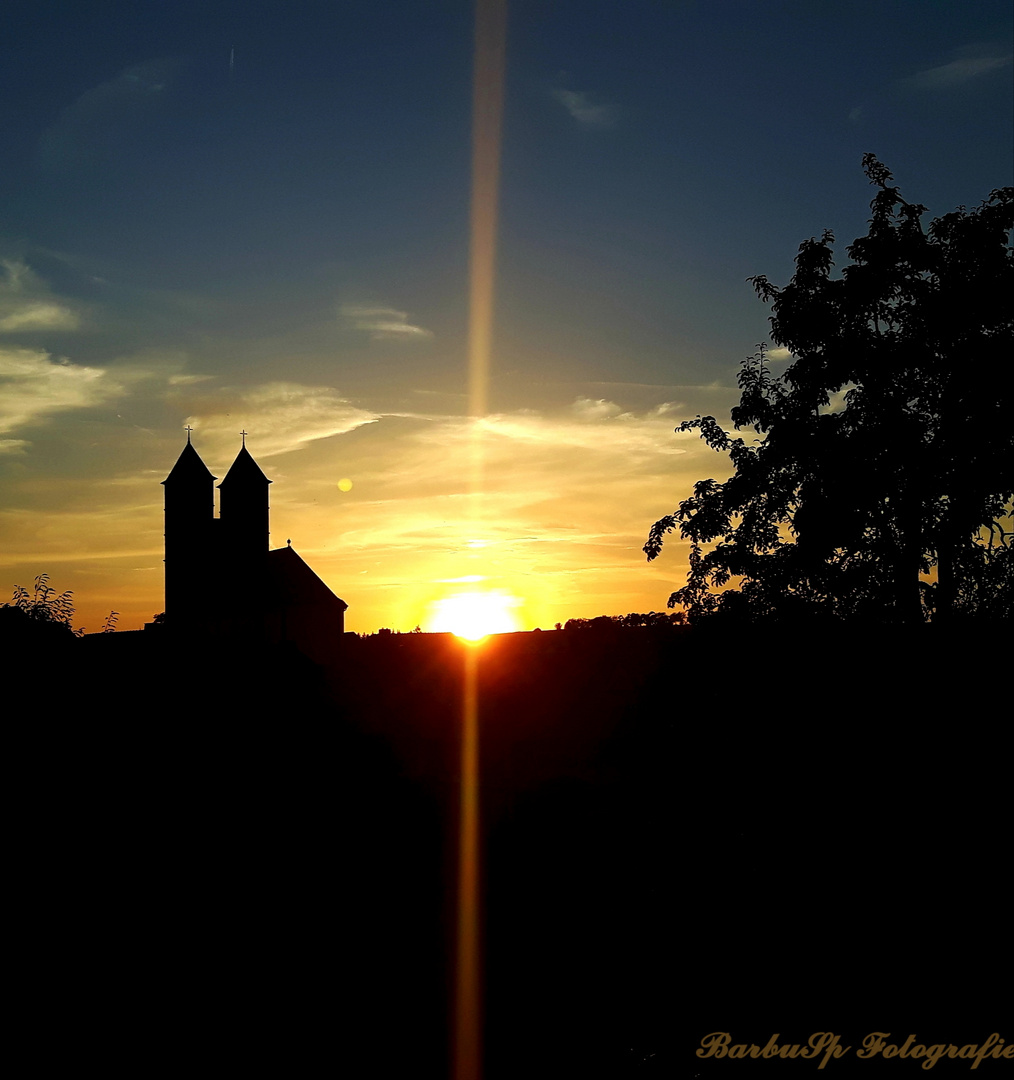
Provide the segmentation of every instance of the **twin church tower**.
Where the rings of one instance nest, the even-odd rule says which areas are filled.
[[[346,606],[290,546],[269,550],[269,481],[244,445],[220,484],[219,517],[215,517],[214,483],[216,479],[193,447],[188,429],[187,443],[163,484],[165,491],[165,627],[175,635],[218,637],[238,642],[294,645],[315,660],[326,662],[342,637]]]

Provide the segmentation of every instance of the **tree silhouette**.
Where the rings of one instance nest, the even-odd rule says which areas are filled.
[[[71,640],[82,633],[71,625],[74,609],[71,590],[59,593],[50,585],[48,574],[42,574],[35,578],[32,592],[22,586],[15,586],[11,601],[0,605],[0,642],[5,648],[18,646],[37,647],[59,646],[64,640]]]
[[[663,631],[672,629],[684,623],[684,613],[671,614],[655,611],[647,613],[631,613],[620,616],[600,616],[590,619],[570,618],[562,628],[566,630],[589,630],[608,631],[644,628]],[[560,629],[561,625],[557,623],[555,629]]]
[[[70,589],[59,594],[49,583],[49,574],[41,574],[35,578],[32,592],[22,586],[15,586],[11,601],[2,606],[7,609],[13,609],[19,611],[25,619],[38,623],[60,627],[71,633],[75,633],[71,620],[74,613],[73,594]]]
[[[846,249],[852,262],[832,278],[832,233],[802,243],[791,282],[779,288],[762,275],[750,279],[759,297],[772,306],[771,337],[794,358],[782,378],[773,378],[765,345],[743,363],[738,378],[742,399],[731,415],[735,429],[751,428],[755,438],[733,437],[710,415],[683,422],[676,431],[698,430],[711,448],[728,453],[736,472],[728,481],[701,480],[676,511],[654,523],[644,550],[649,560],[659,556],[666,533],[676,530],[691,543],[688,583],[670,596],[669,606],[684,605],[692,622],[716,614],[761,618],[816,614],[909,623],[957,616],[1006,617],[1014,604],[1014,567],[1010,550],[1014,463],[1014,392],[1004,372],[1014,345],[1014,252],[1009,239],[1014,222],[1014,188],[998,189],[972,211],[962,207],[922,227],[926,207],[904,200],[887,167],[867,153],[862,169],[877,189],[868,233]],[[920,580],[935,567],[937,581]],[[718,592],[738,577],[739,588]]]
[[[59,593],[49,583],[49,575],[44,573],[34,579],[32,592],[23,586],[15,585],[11,601],[0,605],[5,627],[8,633],[21,632],[56,634],[81,637],[85,634],[85,627],[75,628],[72,621],[75,611],[72,589]],[[115,632],[119,616],[118,612],[111,610],[105,621],[101,632],[105,634]]]

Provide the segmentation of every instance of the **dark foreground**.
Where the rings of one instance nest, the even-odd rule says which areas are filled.
[[[480,659],[486,1078],[804,1075],[820,1062],[695,1059],[703,1035],[730,1031],[732,1043],[805,1042],[815,1031],[835,1032],[852,1051],[826,1068],[842,1076],[916,1074],[919,1061],[857,1061],[862,1039],[873,1030],[927,1042],[981,1042],[998,1029],[1009,922],[1009,696],[1000,673],[1005,643],[928,637],[732,639],[628,632],[516,634],[486,643]],[[16,798],[11,883],[21,912],[10,925],[18,954],[18,1023],[39,1075],[89,1067],[110,1075],[218,1073],[406,1078],[447,1076],[463,646],[453,639],[417,634],[354,642],[329,672],[287,655],[180,647],[140,634],[18,657],[5,712]],[[969,1061],[941,1060],[933,1075],[967,1073]],[[978,1073],[999,1076],[1010,1062],[984,1060]]]

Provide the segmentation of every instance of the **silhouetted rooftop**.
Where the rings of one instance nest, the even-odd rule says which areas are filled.
[[[209,478],[213,481],[217,478],[211,473],[189,440],[187,443],[165,481],[160,482],[165,484],[171,481],[200,479],[204,480]]]
[[[269,484],[273,481],[268,479],[244,446],[238,454],[219,487],[223,487],[228,482],[241,482],[245,484],[255,483],[260,484]]]
[[[340,605],[342,611],[346,610],[349,604],[335,595],[331,589],[291,547],[273,549],[268,554],[268,581],[279,597],[283,596],[290,601],[297,599],[315,599],[319,602]]]

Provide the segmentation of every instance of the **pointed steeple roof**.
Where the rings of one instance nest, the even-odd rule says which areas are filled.
[[[188,435],[188,440],[186,445],[166,479],[162,484],[179,481],[192,481],[196,480],[207,481],[213,481],[217,478],[211,473],[191,443]]]
[[[223,487],[226,483],[238,481],[248,486],[252,483],[265,484],[273,482],[267,478],[252,457],[244,444],[219,487]]]

